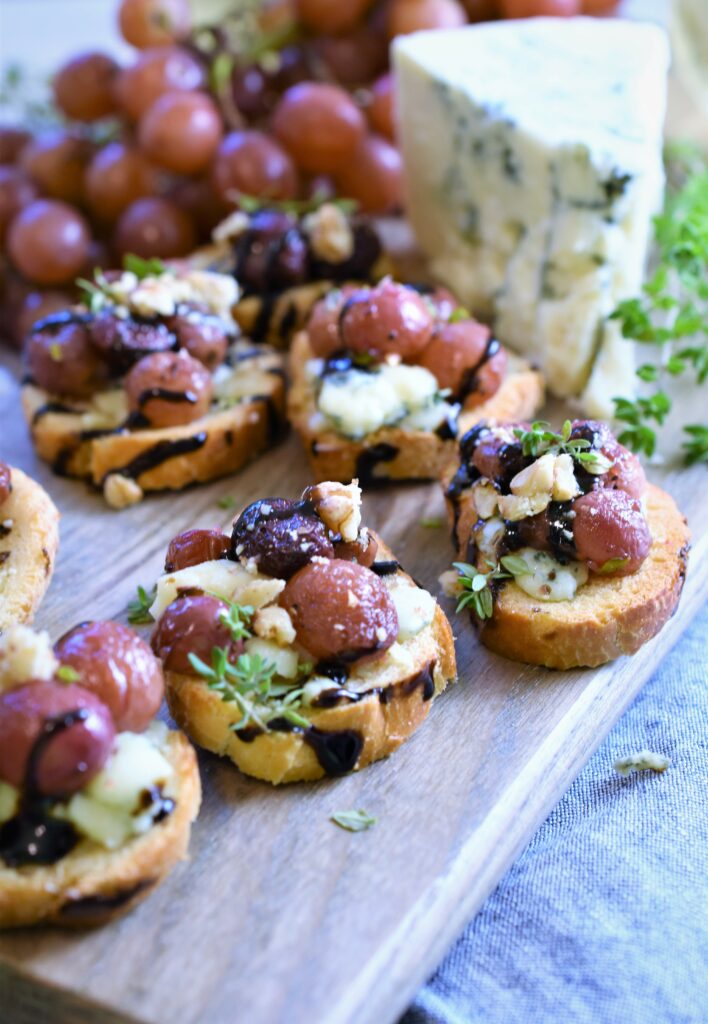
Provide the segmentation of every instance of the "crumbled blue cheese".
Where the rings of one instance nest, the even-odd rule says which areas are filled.
[[[653,212],[660,207],[663,188],[662,137],[669,53],[665,34],[655,26],[612,19],[534,19],[486,23],[452,31],[421,32],[398,38],[394,45],[399,125],[410,199],[408,213],[436,277],[448,284],[474,312],[493,319],[499,339],[540,364],[554,393],[565,396],[582,394],[587,410],[598,416],[612,411],[612,397],[632,386],[633,350],[607,318],[620,298],[637,291],[641,283]]]
[[[587,567],[580,562],[572,561],[562,564],[547,552],[527,547],[514,552],[515,556],[523,559],[529,567],[529,575],[515,575],[515,583],[528,595],[543,601],[555,602],[569,600],[574,597],[579,587],[586,583],[589,575]]]
[[[412,587],[405,581],[388,588],[396,610],[398,619],[398,642],[403,642],[416,636],[427,626],[431,624],[434,618],[436,603],[435,599],[429,592],[417,587]]]
[[[420,429],[435,430],[453,411],[453,407],[441,396],[436,378],[423,367],[417,366],[383,364],[371,370],[353,368],[325,376],[317,397],[317,409],[325,418],[328,425],[344,436],[358,440],[386,426],[396,425],[404,429]]]

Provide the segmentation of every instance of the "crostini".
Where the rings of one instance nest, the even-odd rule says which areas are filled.
[[[0,633],[13,624],[30,622],[51,581],[59,542],[59,513],[49,496],[41,486],[20,470],[0,462]]]
[[[154,720],[165,690],[161,665],[145,642],[130,629],[112,621],[82,623],[51,646],[47,633],[36,633],[25,626],[14,626],[0,637],[0,928],[43,923],[86,926],[104,922],[142,900],[186,854],[191,826],[200,804],[200,781],[194,750],[183,735]]]
[[[236,322],[249,337],[281,347],[287,346],[296,331],[302,328],[316,301],[338,283],[350,281],[376,281],[391,269],[371,220],[349,211],[346,203],[316,202],[271,203],[247,212],[243,209],[234,213],[214,230],[214,244],[197,251],[192,258],[193,265],[233,274],[242,292],[232,311]]]
[[[461,561],[442,579],[446,590],[459,596],[458,610],[469,606],[485,647],[514,660],[561,669],[599,665],[637,650],[660,630],[677,606],[685,578],[689,545],[687,524],[670,495],[647,482],[640,461],[617,441],[607,426],[597,421],[567,421],[557,434],[544,422],[495,426],[480,423],[460,440],[458,469],[444,481],[454,543]]]
[[[288,415],[303,440],[316,479],[352,480],[355,476],[364,484],[379,480],[436,480],[454,457],[456,435],[482,418],[523,418],[533,415],[543,402],[543,379],[529,364],[508,355],[485,325],[471,318],[444,288],[427,292],[386,278],[373,288],[346,286],[331,292],[315,306],[306,328],[293,341],[290,363],[292,384],[288,399]]]
[[[23,407],[37,452],[60,474],[87,479],[102,490],[108,504],[118,509],[139,501],[146,491],[177,489],[234,472],[274,443],[284,419],[284,376],[281,354],[241,338],[229,312],[239,292],[230,276],[180,267],[167,269],[157,261],[145,262],[132,259],[124,272],[97,273],[91,292],[90,308],[75,308],[54,314],[34,324],[24,346],[28,375],[22,390]]]
[[[457,674],[451,626],[433,597],[405,574],[381,540],[361,525],[360,487],[328,482],[307,488],[299,501],[271,497],[251,504],[235,520],[231,537],[213,530],[190,530],[172,540],[151,611],[157,622],[150,643],[165,667],[167,702],[173,717],[198,745],[231,759],[245,774],[276,784],[341,775],[389,755],[414,732],[427,716],[433,700]]]

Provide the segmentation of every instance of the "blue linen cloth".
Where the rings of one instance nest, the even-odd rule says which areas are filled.
[[[708,610],[704,610],[610,734],[421,992],[399,1024],[701,1024],[708,1021],[708,718]],[[643,749],[663,754],[672,760],[663,775],[647,771],[622,777],[612,768],[616,759]]]

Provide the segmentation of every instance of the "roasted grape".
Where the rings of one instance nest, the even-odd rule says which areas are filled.
[[[152,161],[169,170],[179,174],[192,175],[203,172],[211,163],[222,136],[222,120],[216,104],[209,96],[196,92],[173,92],[162,95],[142,116],[139,126],[139,140],[141,148]]]
[[[115,60],[106,54],[98,52],[89,52],[75,56],[61,68],[53,80],[54,99],[58,107],[68,118],[79,121],[92,122],[114,113],[116,109],[114,86],[119,67]]]
[[[298,642],[318,661],[346,664],[382,655],[394,642],[398,633],[398,622],[396,610],[385,584],[370,570],[354,562],[336,559],[325,562],[311,562],[294,575],[281,594],[280,603],[289,613],[295,627]]]
[[[71,319],[71,314],[58,313],[44,321],[29,334],[25,346],[25,358],[30,375],[38,386],[53,394],[81,397],[90,395],[106,375],[105,366],[93,345],[86,324]]]
[[[165,191],[165,197],[185,211],[197,228],[201,237],[208,238],[216,225],[222,221],[230,211],[230,206],[222,200],[213,187],[207,175],[203,178],[188,178],[176,179],[168,185]]]
[[[388,31],[391,38],[400,35],[428,29],[458,28],[467,23],[466,11],[457,0],[392,0],[389,10],[388,21]]]
[[[357,201],[365,212],[383,214],[401,209],[403,197],[403,163],[399,151],[383,137],[371,134],[364,137],[355,149],[351,161],[339,172],[337,179],[341,193]]]
[[[147,644],[129,627],[110,621],[95,621],[81,624],[64,635],[55,646],[55,653],[60,663],[71,667],[78,673],[81,687],[90,691],[109,709],[118,731],[140,732],[146,729],[159,709],[164,691],[164,682],[161,667]]]
[[[15,266],[31,281],[44,285],[63,284],[73,280],[85,264],[88,255],[90,239],[89,227],[82,215],[63,202],[39,199],[24,208],[14,219],[8,231],[8,251]]]
[[[363,87],[377,77],[387,67],[387,41],[384,35],[375,32],[367,25],[361,25],[346,35],[320,38],[314,41],[313,48],[315,54],[328,73],[327,77],[351,90],[358,87]]]
[[[561,17],[570,17],[579,14],[581,9],[581,0],[500,0],[501,13],[508,18],[524,18],[540,16]]]
[[[164,323],[157,321],[143,321],[130,317],[119,317],[109,308],[99,313],[89,324],[92,342],[101,353],[115,373],[123,373],[146,355],[174,350],[177,346],[177,339]]]
[[[500,0],[461,0],[467,14],[469,21],[473,23],[492,20],[500,17]]]
[[[0,694],[0,777],[10,784],[45,796],[64,797],[84,787],[103,767],[112,749],[116,730],[109,710],[94,693],[84,686],[42,681],[30,681]]]
[[[245,560],[253,560],[260,572],[281,579],[288,579],[314,557],[332,558],[333,554],[333,545],[326,528],[320,519],[300,504],[280,498],[266,498],[255,502],[244,510],[234,524],[232,536],[232,557]]]
[[[429,309],[422,297],[412,289],[387,279],[362,297],[356,295],[347,301],[340,315],[340,329],[344,347],[356,352],[369,354],[376,358],[391,354],[399,354],[404,360],[413,358],[424,349],[431,337],[433,326],[433,319]]]
[[[229,339],[224,323],[219,318],[196,309],[182,311],[177,315],[166,319],[167,325],[177,338],[179,346],[212,371],[223,362],[227,350]]]
[[[189,33],[191,22],[188,0],[121,0],[118,16],[120,31],[127,42],[139,49],[166,45],[185,38]]]
[[[20,159],[20,165],[46,196],[73,204],[82,204],[84,196],[84,179],[85,171],[92,154],[92,147],[86,140],[78,138],[60,130],[52,130],[44,133],[33,140],[23,149]]]
[[[233,641],[231,632],[221,619],[228,611],[228,605],[212,595],[183,595],[170,604],[159,619],[151,638],[152,649],[162,661],[166,670],[181,673],[194,674],[194,669],[189,659],[191,653],[209,665],[214,647],[226,648],[233,659],[243,650],[243,641]]]
[[[165,571],[170,573],[208,561],[215,560],[226,557],[231,547],[231,538],[219,530],[213,529],[192,529],[179,534],[170,541],[165,560]]]
[[[207,84],[203,65],[189,50],[178,46],[167,46],[146,50],[139,54],[134,64],[122,70],[116,79],[115,90],[120,108],[135,122],[165,93],[190,92],[201,89]]]
[[[0,167],[0,244],[4,240],[8,226],[15,216],[38,197],[38,191],[35,185],[22,169],[9,165]]]
[[[391,73],[385,73],[372,86],[370,103],[367,109],[369,120],[374,131],[393,141],[395,137],[393,77]]]
[[[334,555],[336,559],[353,561],[367,568],[371,567],[375,561],[378,550],[378,544],[373,535],[368,530],[362,529],[356,541],[347,542],[341,541],[334,544]]]
[[[586,562],[592,571],[609,575],[623,576],[635,572],[642,564],[651,549],[652,539],[640,502],[621,490],[599,489],[582,496],[573,502],[573,536],[578,558]]]
[[[369,294],[367,289],[358,289],[354,286],[346,286],[341,289],[337,289],[329,293],[315,304],[307,324],[307,328],[310,344],[315,355],[321,358],[327,359],[344,346],[340,331],[340,316],[345,302],[355,295],[365,297]]]
[[[195,359],[184,349],[176,353],[164,352],[146,356],[137,363],[126,376],[124,384],[130,410],[140,414],[153,427],[177,426],[199,419],[208,412],[211,401],[213,388],[211,375],[202,363]]]
[[[0,165],[12,164],[17,161],[21,153],[32,137],[31,133],[24,129],[12,126],[0,126]]]
[[[146,197],[135,201],[122,212],[117,224],[115,234],[115,245],[120,254],[131,253],[145,258],[156,257],[166,259],[188,255],[195,248],[196,234],[193,223],[187,214],[174,203],[158,197]]]
[[[332,173],[340,170],[351,157],[365,130],[365,122],[362,113],[347,92],[341,88],[327,83],[303,82],[288,89],[284,94],[274,113],[272,123],[275,134],[290,153],[300,168],[310,173]]]
[[[85,177],[85,192],[87,201],[93,215],[101,222],[112,224],[126,208],[137,199],[148,196],[155,190],[157,183],[156,172],[140,151],[122,142],[115,141],[109,144],[97,152],[87,169]]]
[[[581,0],[582,12],[591,15],[596,15],[610,13],[616,9],[620,0]]]
[[[297,193],[298,183],[297,174],[291,156],[273,139],[261,131],[249,130],[232,132],[223,139],[215,157],[212,178],[215,189],[223,200],[234,200],[239,193],[278,200],[294,198]]]
[[[371,5],[373,0],[320,0],[296,0],[296,11],[298,18],[303,25],[312,31],[317,33],[334,35],[351,30],[360,22]]]

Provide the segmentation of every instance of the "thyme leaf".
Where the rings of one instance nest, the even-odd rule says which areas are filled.
[[[333,813],[330,818],[331,821],[347,831],[355,832],[359,832],[367,830],[376,824],[377,819],[371,816],[364,809],[352,809],[354,810],[341,811]]]
[[[143,586],[137,586],[136,598],[129,602],[127,609],[127,614],[128,622],[132,624],[148,624],[153,622],[154,620],[149,610],[155,600],[157,591],[156,585],[148,591]]]
[[[485,574],[469,563],[454,562],[454,566],[458,571],[458,584],[462,591],[458,601],[456,610],[458,613],[469,606],[480,619],[490,619],[493,614],[493,596],[491,586],[493,581],[531,574],[531,570],[525,560],[519,556],[505,555],[496,564],[488,561],[489,571]]]

